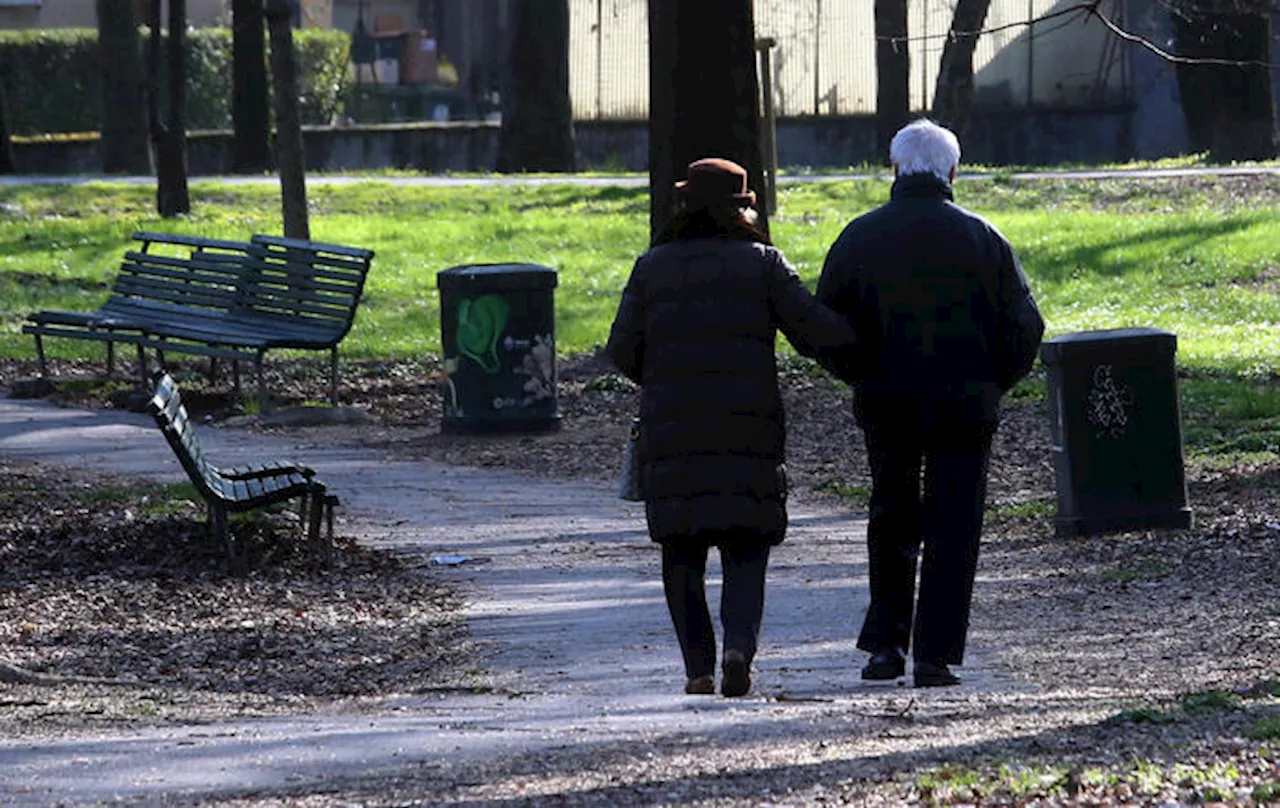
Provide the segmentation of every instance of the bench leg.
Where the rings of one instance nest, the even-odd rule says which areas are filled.
[[[325,550],[324,554],[326,566],[332,568],[334,552],[334,509],[338,502],[337,496],[332,494],[326,494],[322,497],[326,527]]]
[[[328,552],[321,544],[321,522],[325,505],[325,496],[323,491],[313,491],[308,497],[307,541],[313,552],[321,556],[328,563]]]
[[[260,351],[255,360],[255,367],[258,392],[263,413],[268,413],[272,411],[271,403],[267,393],[264,371],[264,356]]]
[[[138,369],[142,385],[145,388],[149,387],[151,383],[148,370],[148,366],[144,349],[142,345],[137,345],[136,348]]]
[[[37,333],[34,336],[37,355],[37,362],[39,375],[43,377],[47,376],[47,363],[42,340],[42,335]]]
[[[311,496],[308,494],[303,494],[299,499],[299,522],[300,528],[304,533],[308,530],[311,502],[310,504]]]
[[[109,377],[113,375],[115,363],[115,343],[110,341],[106,342],[106,375]]]
[[[227,554],[228,561],[234,564],[237,555],[235,551],[234,541],[229,528],[228,515],[225,509],[210,502],[209,507],[209,515],[210,531],[214,539],[224,543]]]
[[[336,346],[331,347],[330,368],[330,402],[333,407],[338,407],[338,402],[337,388],[338,386],[338,350]]]
[[[242,401],[242,392],[240,366],[238,361],[232,360],[231,364],[232,368],[233,386],[234,395],[237,401]]]

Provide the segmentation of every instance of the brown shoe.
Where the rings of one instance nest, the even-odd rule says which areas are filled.
[[[713,676],[709,675],[700,676],[691,678],[687,681],[685,689],[685,694],[696,695],[712,695],[715,691],[715,684]]]
[[[747,694],[751,684],[749,666],[743,653],[736,650],[725,650],[722,669],[721,694],[726,697],[739,697]]]

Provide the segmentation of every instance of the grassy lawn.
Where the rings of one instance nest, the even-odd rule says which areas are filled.
[[[1073,331],[1140,326],[1163,328],[1177,333],[1190,445],[1221,451],[1274,451],[1280,440],[1280,400],[1270,389],[1280,358],[1280,269],[1274,247],[1280,240],[1280,181],[1270,177],[1188,180],[1016,180],[999,175],[958,183],[958,200],[989,218],[1007,234],[1020,254],[1049,324],[1049,336]],[[310,193],[313,239],[370,247],[378,252],[355,328],[342,346],[345,358],[407,359],[439,352],[440,332],[436,272],[463,263],[531,262],[557,268],[556,323],[559,352],[587,351],[603,342],[631,264],[647,243],[648,197],[642,187],[581,187],[555,184],[520,187],[414,187],[372,178],[367,182],[315,186]],[[263,186],[199,182],[192,185],[193,214],[166,222],[155,217],[152,188],[109,183],[0,188],[0,356],[31,357],[34,343],[20,331],[24,314],[38,308],[88,309],[101,302],[133,230],[153,229],[230,238],[279,231],[278,190]],[[886,200],[889,186],[883,182],[831,180],[780,187],[773,237],[812,286],[828,246],[850,218]],[[67,340],[48,340],[52,356],[97,357],[103,346]],[[1230,424],[1214,416],[1231,412]]]

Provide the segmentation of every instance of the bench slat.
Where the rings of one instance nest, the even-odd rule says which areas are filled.
[[[203,249],[222,249],[232,251],[243,251],[247,243],[196,236],[188,236],[180,234],[162,233],[146,231],[138,231],[133,234],[133,239],[144,243],[144,248],[153,243],[161,243],[172,244]]]
[[[331,351],[331,400],[337,404],[337,346],[351,328],[374,252],[368,249],[257,234],[242,242],[139,231],[132,236],[142,249],[128,249],[105,302],[94,312],[43,311],[29,315],[22,331],[35,336],[42,374],[45,366],[41,337],[73,338],[135,345],[142,350],[169,351],[255,362],[261,389],[263,354],[270,348],[289,348]]]
[[[372,250],[309,240],[302,240],[280,236],[273,236],[262,234],[256,234],[251,237],[251,244],[262,245],[305,251],[321,251],[338,255],[353,257],[365,262],[370,261],[375,254]]]

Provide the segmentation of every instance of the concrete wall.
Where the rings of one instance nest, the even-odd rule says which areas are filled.
[[[97,28],[97,20],[95,0],[0,0],[0,29]],[[187,0],[188,25],[202,27],[225,24],[229,17],[228,0]]]
[[[1125,106],[1088,111],[996,110],[976,113],[962,141],[963,162],[972,164],[997,165],[1054,165],[1068,163],[1121,162],[1135,157],[1132,127],[1133,110]],[[875,152],[874,119],[870,116],[819,117],[782,119],[778,122],[777,141],[781,168],[835,168],[880,162],[888,157]],[[585,169],[617,167],[639,172],[647,169],[647,126],[617,122],[607,125],[580,123],[575,127],[581,166]]]
[[[1139,156],[1134,133],[1135,111],[1127,106],[1086,112],[1004,111],[977,114],[962,141],[965,163],[991,165],[1046,165],[1124,161]],[[499,125],[485,122],[451,122],[308,129],[304,132],[307,168],[316,171],[353,171],[395,168],[431,173],[491,171],[496,159]],[[779,163],[784,168],[839,168],[881,160],[874,152],[873,120],[868,116],[783,119],[778,126]],[[575,125],[580,166],[585,170],[646,171],[649,136],[646,122],[583,122]],[[14,143],[15,159],[21,173],[63,175],[97,174],[99,163],[97,140]],[[189,167],[193,176],[224,174],[229,164],[230,133],[196,133],[189,137]]]

